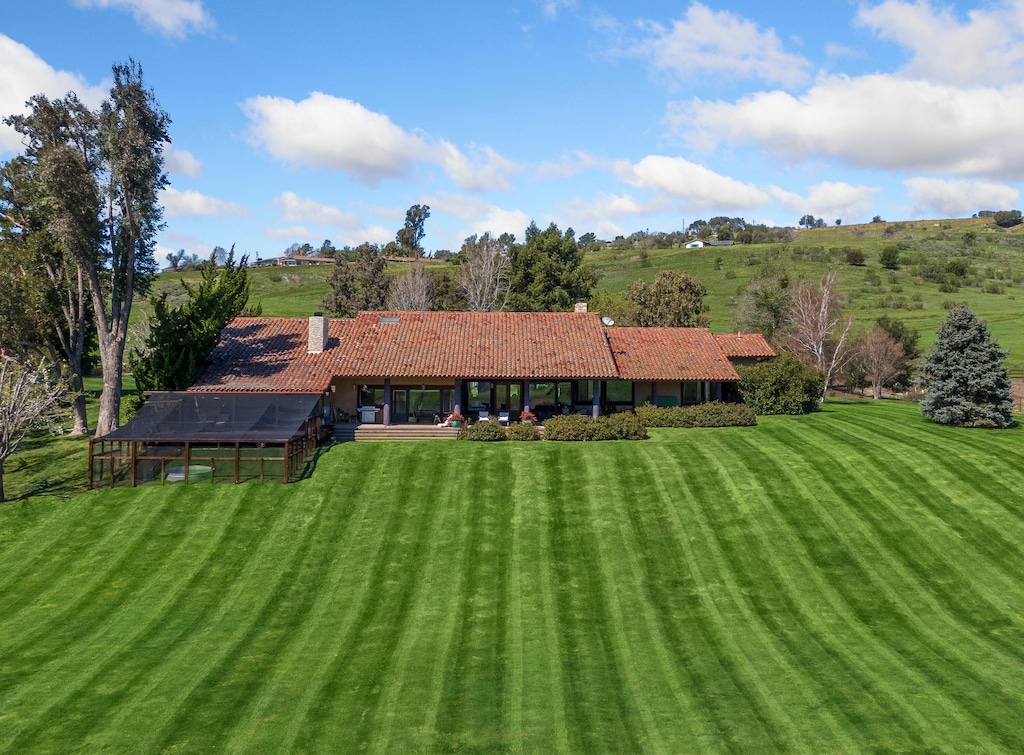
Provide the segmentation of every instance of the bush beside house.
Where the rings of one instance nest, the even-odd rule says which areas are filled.
[[[813,412],[818,407],[824,384],[825,376],[821,371],[806,365],[792,353],[783,353],[773,360],[750,366],[736,366],[741,378],[739,390],[744,402],[758,415],[788,414],[792,415]]]

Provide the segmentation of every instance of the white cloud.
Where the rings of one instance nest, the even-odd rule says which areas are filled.
[[[950,7],[934,8],[928,0],[920,0],[912,3],[901,0],[887,0],[877,5],[860,7],[856,19],[857,23],[872,30],[877,36],[905,47],[913,54],[903,73],[908,77],[961,85],[993,85],[1018,81],[1024,76],[1024,6],[1019,2],[992,3],[989,8],[969,10],[966,21],[959,20]]]
[[[364,184],[374,186],[384,178],[404,176],[413,164],[430,150],[422,139],[407,133],[382,114],[371,111],[356,102],[314,91],[307,99],[298,102],[281,97],[261,96],[248,99],[242,107],[252,123],[252,135],[255,142],[274,156],[295,166],[344,171],[353,175]]]
[[[382,179],[403,177],[409,174],[416,163],[429,163],[439,165],[459,187],[471,192],[509,188],[508,175],[518,170],[518,166],[489,147],[472,145],[469,157],[445,140],[432,143],[422,136],[408,133],[383,114],[372,111],[353,101],[314,91],[307,99],[298,102],[280,97],[261,96],[247,100],[242,107],[252,123],[252,140],[272,155],[297,167],[345,171],[367,186],[376,186]]]
[[[352,229],[362,225],[358,218],[352,213],[346,213],[337,208],[308,199],[304,199],[291,192],[284,192],[274,200],[274,205],[282,211],[283,218],[290,223],[311,222],[321,225]]]
[[[912,204],[911,211],[916,217],[933,213],[940,217],[965,217],[983,209],[1005,209],[1017,206],[1021,196],[1020,191],[1007,185],[985,181],[960,179],[946,180],[935,178],[917,177],[903,181]]]
[[[644,202],[628,194],[612,194],[600,193],[593,201],[587,201],[577,198],[559,207],[558,212],[568,224],[575,228],[582,228],[594,231],[600,238],[612,238],[625,233],[622,226],[615,220],[627,220],[666,210],[671,205],[672,199],[662,194]]]
[[[994,176],[1012,179],[1024,176],[1024,150],[1016,149],[1024,120],[1024,85],[1017,84],[999,88],[980,87],[969,89],[880,74],[859,77],[831,76],[821,78],[809,91],[798,97],[783,91],[759,92],[733,103],[695,100],[670,107],[670,121],[685,132],[694,147],[709,149],[723,141],[731,144],[754,143],[789,162],[819,156],[837,158],[852,166],[973,176]]]
[[[757,187],[716,173],[707,168],[680,157],[649,155],[634,165],[625,160],[616,163],[615,171],[619,178],[634,187],[653,189],[684,201],[689,211],[703,211],[709,209],[716,209],[724,211],[745,210],[769,204],[771,200],[766,193]]]
[[[167,146],[164,152],[165,168],[169,174],[195,178],[201,177],[203,172],[201,162],[188,151],[184,150],[177,150]]]
[[[54,69],[27,47],[0,33],[0,115],[27,113],[25,103],[31,96],[42,93],[51,98],[62,98],[70,91],[74,91],[83,102],[91,107],[97,108],[107,93],[108,87],[90,85],[80,75]],[[0,124],[0,152],[20,152],[23,147],[20,135],[8,126]]]
[[[611,161],[604,160],[582,150],[577,150],[569,154],[564,155],[557,161],[544,161],[537,166],[534,172],[534,177],[539,180],[563,179],[577,175],[589,169],[597,167],[607,167],[611,166]]]
[[[105,9],[112,8],[129,12],[138,23],[147,29],[155,30],[167,36],[182,38],[191,32],[205,32],[215,29],[215,22],[204,7],[201,0],[72,0],[76,6],[86,9],[94,8]]]
[[[488,146],[481,147],[470,145],[471,157],[468,157],[447,141],[441,140],[434,152],[435,160],[458,186],[467,191],[510,190],[508,176],[519,171],[520,167],[514,162],[500,155]]]
[[[511,233],[520,238],[532,219],[526,213],[518,209],[508,210],[475,197],[447,192],[439,192],[428,199],[428,203],[432,210],[450,215],[462,221],[466,226],[459,232],[461,239],[473,234],[479,235],[489,231],[493,235],[499,235],[503,233]]]
[[[304,226],[298,225],[293,225],[286,227],[274,227],[261,229],[264,235],[274,240],[281,241],[310,242],[317,236],[313,232]]]
[[[870,212],[875,195],[880,191],[877,187],[853,186],[844,182],[823,182],[809,187],[806,197],[774,186],[769,190],[774,199],[785,209],[794,215],[810,214],[821,217],[830,223],[835,219],[844,219],[848,222],[856,222]],[[795,218],[791,224],[797,224]]]
[[[656,22],[642,22],[641,27],[650,37],[631,50],[635,54],[651,58],[655,67],[669,71],[684,79],[711,75],[732,79],[757,79],[793,86],[807,80],[809,63],[806,59],[786,52],[774,29],[760,30],[754,22],[727,11],[715,11],[697,1],[689,6],[683,19],[674,21],[669,29]]]
[[[570,10],[578,8],[578,0],[534,0],[539,5],[546,16],[552,19],[557,18],[558,14],[561,10]]]
[[[240,216],[248,216],[248,210],[242,205],[217,199],[192,190],[180,191],[168,186],[162,193],[161,198],[168,218],[182,218],[207,216],[222,217],[231,215]]]
[[[336,245],[357,245],[364,242],[385,243],[394,239],[394,230],[378,225],[369,225],[358,215],[306,198],[302,198],[292,192],[284,192],[274,200],[274,206],[281,211],[282,220],[293,225],[287,227],[263,229],[265,234],[277,239],[303,240],[323,238],[325,234],[331,235]]]

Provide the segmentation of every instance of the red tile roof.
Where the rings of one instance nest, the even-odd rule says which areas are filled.
[[[700,328],[657,328],[617,327],[607,329],[606,334],[618,368],[620,378],[627,380],[693,380],[738,381],[739,376],[708,329]]]
[[[728,333],[715,335],[718,344],[727,357],[734,358],[771,358],[777,355],[769,345],[763,335],[758,333]]]
[[[318,354],[308,354],[308,320],[293,318],[253,318],[239,317],[229,323],[222,333],[221,342],[211,355],[209,367],[190,390],[217,392],[231,391],[256,392],[320,393],[327,389],[334,374],[337,350],[330,348],[340,343],[342,333],[350,329],[351,320],[330,319],[328,350]]]
[[[321,354],[308,354],[308,318],[238,318],[228,325],[205,373],[190,390],[213,392],[265,392],[318,393],[327,390],[333,377],[553,379],[697,380],[734,381],[739,377],[728,360],[729,356],[774,356],[761,335],[715,336],[703,328],[605,328],[595,313],[362,312],[353,319],[328,318],[328,345]]]

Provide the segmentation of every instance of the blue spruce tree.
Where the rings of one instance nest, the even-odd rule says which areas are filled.
[[[958,306],[951,310],[937,332],[937,339],[921,371],[921,382],[928,392],[921,402],[923,414],[938,423],[965,427],[1006,428],[1013,424],[1009,377],[1003,362],[1006,353],[992,340],[985,322],[978,319],[968,306]]]

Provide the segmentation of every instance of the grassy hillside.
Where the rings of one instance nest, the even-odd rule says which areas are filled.
[[[92,493],[65,500],[35,498],[0,508],[0,750],[14,752],[205,750],[417,751],[431,749],[691,752],[701,750],[859,751],[864,750],[1022,751],[1024,693],[1024,431],[962,431],[927,424],[912,404],[829,403],[816,416],[765,418],[757,428],[653,432],[650,442],[592,444],[344,444],[322,455],[312,478],[293,485],[171,485]]]
[[[660,269],[684,270],[694,275],[707,287],[713,331],[724,332],[733,329],[733,305],[737,290],[756,276],[765,262],[784,267],[792,277],[819,277],[830,268],[838,268],[841,289],[848,299],[850,310],[865,326],[884,313],[920,330],[925,348],[933,342],[935,330],[951,306],[966,301],[988,324],[1001,346],[1011,352],[1007,364],[1012,370],[1024,369],[1024,225],[1007,232],[983,218],[872,224],[796,231],[794,241],[783,244],[720,247],[700,249],[602,250],[588,254],[588,261],[602,273],[598,290],[620,294],[633,279],[652,281]],[[262,302],[265,314],[276,316],[306,316],[320,308],[320,301],[327,290],[325,267],[281,269],[267,268],[252,270],[252,299]],[[879,265],[879,255],[885,247],[895,245],[900,249],[901,269],[892,272]],[[180,291],[180,274],[162,274],[157,290]],[[845,265],[845,249],[860,249],[866,256],[865,266]],[[949,266],[963,275],[947,273]]]

